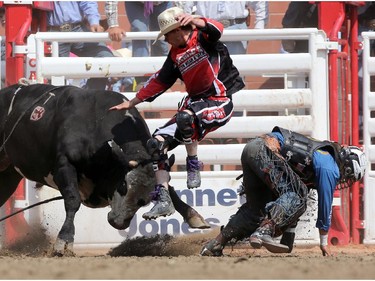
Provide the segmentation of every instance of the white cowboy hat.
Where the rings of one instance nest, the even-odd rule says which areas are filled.
[[[154,44],[164,35],[173,30],[181,26],[180,22],[177,21],[176,18],[178,15],[184,13],[184,12],[181,8],[177,7],[174,7],[167,9],[160,14],[157,19],[158,19],[158,23],[159,25],[160,31],[156,39],[153,43]],[[201,16],[195,15],[192,17],[199,17]]]
[[[123,57],[127,58],[128,57],[132,57],[132,51],[130,49],[126,48],[120,48],[122,49],[112,50],[112,54],[113,52],[114,56],[119,57]]]

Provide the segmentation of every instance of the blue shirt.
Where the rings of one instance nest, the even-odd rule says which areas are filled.
[[[321,150],[318,150],[313,153],[313,168],[315,176],[315,187],[317,191],[318,195],[318,215],[316,225],[316,227],[323,230],[328,231],[331,224],[331,214],[333,198],[334,191],[340,177],[339,169],[337,164],[335,160],[329,152]],[[277,138],[279,142],[281,147],[284,145],[284,140],[283,135],[277,132],[270,134]]]
[[[96,1],[54,1],[54,10],[47,13],[47,26],[60,26],[65,23],[77,23],[82,22],[86,18],[90,25],[99,24],[100,16],[98,10],[98,6]]]

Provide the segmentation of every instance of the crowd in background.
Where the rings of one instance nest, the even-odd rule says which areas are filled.
[[[107,31],[111,40],[121,43],[121,48],[116,53],[110,45],[106,46],[102,43],[59,43],[59,56],[63,57],[70,56],[85,56],[102,57],[125,56],[141,57],[156,56],[164,56],[168,54],[169,48],[167,43],[161,40],[154,44],[147,40],[136,40],[129,44],[121,41],[125,33],[124,27],[120,26],[119,19],[120,4],[124,6],[130,26],[130,31],[134,32],[141,31],[159,31],[157,16],[166,9],[174,6],[181,7],[185,12],[213,18],[223,23],[226,29],[246,29],[250,27],[251,21],[250,13],[252,9],[254,16],[254,28],[266,28],[268,23],[268,1],[141,1],[105,1],[105,20],[101,19],[98,3],[94,1],[53,1],[54,10],[47,13],[47,31],[60,32],[100,32]],[[79,81],[76,85],[89,88],[112,89],[118,91],[137,91],[146,81],[148,77],[122,77],[109,79],[103,78],[97,78]],[[231,54],[242,54],[247,52],[248,42],[244,41],[227,42],[228,48]],[[4,8],[0,8],[1,23],[4,27],[5,21]],[[2,44],[2,63],[5,58],[5,45]],[[72,79],[67,83],[75,83]]]
[[[162,40],[153,45],[147,40],[137,40],[131,43],[121,42],[122,38],[125,34],[125,29],[119,24],[119,6],[123,4],[130,26],[130,31],[134,32],[141,31],[159,31],[157,17],[163,10],[175,6],[182,8],[185,12],[199,15],[217,20],[224,24],[225,29],[248,29],[252,24],[254,29],[268,28],[269,16],[269,1],[125,1],[105,1],[105,19],[100,15],[98,3],[94,1],[53,1],[54,11],[48,14],[49,31],[60,31],[60,24],[65,23],[73,24],[71,31],[89,31],[100,32],[107,31],[112,41],[122,43],[119,52],[113,52],[112,46],[105,46],[101,43],[97,44],[60,44],[59,56],[91,56],[100,57],[123,56],[143,57],[152,56],[165,56],[168,52],[168,44]],[[282,28],[318,27],[317,4],[306,1],[291,1],[282,20]],[[146,82],[147,77],[124,77],[108,79],[93,79],[81,81],[80,85],[97,88],[110,88],[117,91],[135,91]],[[359,7],[358,12],[359,27],[358,32],[361,41],[360,33],[364,31],[371,31],[375,29],[374,8],[374,2],[365,2],[364,6]],[[281,52],[302,52],[307,51],[307,41],[282,40]],[[248,52],[249,46],[248,41],[238,41],[234,42],[225,42],[231,54],[243,54]],[[4,81],[5,69],[5,45],[3,40],[1,45],[2,81]],[[2,31],[5,27],[5,7],[0,7],[0,16]],[[361,61],[359,62],[360,69],[359,76],[361,80]]]

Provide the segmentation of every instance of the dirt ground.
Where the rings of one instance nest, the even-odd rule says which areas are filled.
[[[75,250],[76,257],[51,257],[47,254],[52,244],[40,233],[30,235],[7,249],[0,250],[0,279],[335,279],[375,279],[375,245],[355,245],[331,247],[332,257],[323,257],[318,246],[308,248],[297,245],[291,254],[272,254],[263,249],[255,250],[244,243],[234,247],[229,246],[224,249],[225,257],[199,257],[199,251],[205,242],[214,237],[217,233],[213,232],[203,235],[197,235],[178,237],[162,237],[140,238],[126,240],[116,248],[103,250]]]

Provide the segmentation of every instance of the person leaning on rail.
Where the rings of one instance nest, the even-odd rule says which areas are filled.
[[[123,38],[126,34],[126,32],[120,27],[118,19],[118,4],[117,6],[118,1],[105,1],[105,12],[107,20],[108,29],[107,30],[109,38],[113,41],[121,42]]]
[[[177,3],[181,5],[185,12],[190,13],[195,9],[195,13],[202,16],[216,20],[223,24],[224,28],[227,30],[247,30],[251,24],[251,18],[250,13],[252,9],[255,17],[254,22],[254,29],[263,29],[267,27],[269,15],[268,6],[268,1],[177,1]],[[225,43],[231,55],[240,54],[246,54],[248,47],[248,41],[226,41]]]
[[[243,173],[243,192],[246,196],[246,201],[232,217],[216,238],[208,242],[201,250],[201,255],[221,256],[227,243],[232,240],[242,240],[248,237],[253,248],[259,248],[263,246],[268,250],[275,253],[286,253],[292,251],[295,235],[294,230],[301,215],[305,212],[307,205],[307,197],[310,189],[316,189],[318,196],[318,211],[316,225],[320,234],[320,246],[323,256],[330,255],[328,247],[328,233],[331,223],[331,212],[334,192],[336,187],[345,188],[362,179],[367,167],[367,160],[365,154],[357,146],[348,146],[329,141],[319,141],[295,132],[275,126],[271,133],[260,136],[250,140],[244,147],[241,157]],[[280,243],[276,243],[273,238],[283,234]]]
[[[318,27],[318,4],[314,2],[306,1],[291,1],[283,17],[282,22],[282,28],[299,28]],[[304,53],[309,52],[309,40],[282,40],[282,52],[293,53]]]
[[[142,216],[146,219],[151,219],[172,214],[175,210],[170,198],[167,187],[170,179],[169,173],[171,165],[167,156],[167,151],[171,150],[180,144],[184,144],[187,152],[186,164],[187,170],[187,188],[198,188],[201,184],[200,171],[203,165],[198,159],[198,143],[209,133],[228,123],[233,112],[232,94],[244,88],[244,83],[232,61],[225,45],[219,40],[223,30],[223,25],[216,21],[206,18],[184,13],[182,9],[177,7],[173,7],[161,13],[158,17],[160,32],[157,37],[157,41],[163,37],[171,46],[169,53],[161,69],[155,73],[137,93],[135,97],[109,109],[114,110],[129,109],[144,101],[150,102],[166,91],[179,79],[184,81],[187,94],[179,104],[177,113],[166,124],[155,131],[152,138],[149,142],[151,152],[154,153],[157,183],[155,190],[155,197],[156,203],[152,209]]]
[[[98,11],[98,6],[96,1],[53,1],[54,9],[47,13],[47,19],[48,31],[55,32],[103,32],[104,28],[99,23],[100,19],[100,15]],[[68,43],[59,43],[59,57],[69,57],[71,53],[79,57],[115,57],[111,51],[104,43],[88,42],[82,42]],[[92,89],[106,89],[108,81],[108,78],[91,78],[86,82],[86,87]],[[86,26],[85,21],[87,20],[89,26]]]

